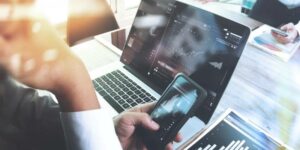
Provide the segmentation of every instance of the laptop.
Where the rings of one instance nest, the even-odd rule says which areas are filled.
[[[285,144],[281,141],[273,137],[266,131],[256,125],[245,117],[230,109],[227,110],[216,120],[209,125],[203,130],[197,133],[179,148],[177,149],[190,150],[230,150],[284,150],[291,149]]]
[[[184,73],[208,91],[208,96],[196,115],[202,122],[207,123],[210,119],[221,98],[222,95],[231,77],[242,53],[250,33],[250,28],[215,14],[181,2],[172,0],[142,0],[132,26],[121,56],[120,61],[96,70],[91,73],[94,86],[97,92],[105,101],[101,101],[101,105],[106,105],[112,107],[115,115],[125,110],[140,104],[156,101],[178,72]]]

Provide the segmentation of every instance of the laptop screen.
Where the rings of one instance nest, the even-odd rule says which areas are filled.
[[[124,64],[135,72],[154,87],[159,92],[163,91],[173,79],[177,73],[182,72],[190,77],[209,92],[209,97],[205,102],[204,108],[199,108],[199,117],[203,122],[208,122],[220,99],[230,79],[244,48],[250,32],[249,28],[222,17],[196,7],[191,6],[177,1],[169,0],[143,0],[138,11],[124,49],[121,60]]]

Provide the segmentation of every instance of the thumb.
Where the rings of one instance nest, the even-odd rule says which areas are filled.
[[[129,122],[127,123],[133,126],[142,126],[147,129],[153,130],[157,130],[159,129],[159,125],[151,119],[151,117],[146,113],[129,112],[128,111],[128,115],[126,120]]]
[[[294,26],[293,23],[289,23],[285,25],[284,25],[281,27],[280,28],[281,30],[286,31],[292,30]]]

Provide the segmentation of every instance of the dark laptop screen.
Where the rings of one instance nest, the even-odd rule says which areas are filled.
[[[228,83],[241,55],[250,32],[249,28],[204,10],[183,3],[170,0],[143,0],[138,11],[137,15],[125,46],[121,61],[149,82],[155,86],[158,92],[164,90],[178,72],[182,72],[188,75],[201,86],[208,90],[209,98],[205,101],[205,105],[200,110],[198,117],[204,122],[208,122],[222,95]]]

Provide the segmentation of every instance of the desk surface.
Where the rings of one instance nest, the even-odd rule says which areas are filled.
[[[248,44],[243,53],[238,65],[214,115],[213,118],[217,117],[221,113],[226,109],[230,107],[248,118],[256,124],[269,132],[275,137],[281,140],[292,147],[296,148],[300,147],[300,129],[298,129],[300,125],[300,77],[300,50],[291,58],[289,62],[284,62],[271,55]],[[111,51],[111,47],[96,40],[92,40],[73,47],[73,49],[78,56],[83,59],[89,70],[91,70],[109,63],[119,60],[120,53]]]
[[[252,121],[289,145],[293,147],[300,147],[300,131],[298,128],[300,125],[300,103],[299,99],[300,95],[300,52],[299,50],[289,62],[284,62],[273,56],[249,45],[247,45],[237,67],[227,88],[213,117],[214,119],[216,117],[226,109],[230,107],[248,118]],[[92,40],[76,46],[72,48],[83,60],[89,69],[92,70],[100,66],[119,60],[119,55],[113,52],[108,48],[95,40]]]

